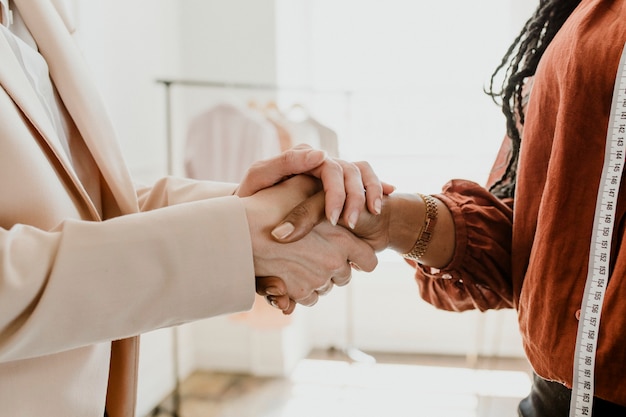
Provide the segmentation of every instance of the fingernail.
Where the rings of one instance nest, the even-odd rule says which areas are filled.
[[[294,225],[292,223],[288,222],[284,222],[279,225],[272,230],[271,234],[277,239],[284,239],[288,237],[295,229]]]
[[[337,209],[333,211],[333,212],[330,219],[331,224],[334,226],[337,224],[339,217],[341,213],[341,209]]]
[[[374,206],[376,214],[380,214],[382,209],[382,201],[381,199],[377,199],[375,202]]]
[[[280,296],[282,295],[277,287],[267,287],[264,292],[270,296]]]
[[[358,212],[354,212],[352,213],[351,213],[348,219],[348,224],[351,229],[353,229],[355,228],[358,217]]]

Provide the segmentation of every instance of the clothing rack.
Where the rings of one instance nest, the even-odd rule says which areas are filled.
[[[191,79],[169,79],[163,78],[155,80],[158,84],[162,84],[165,88],[166,122],[166,141],[167,163],[167,171],[168,175],[173,175],[173,144],[172,117],[172,87],[174,86],[238,90],[265,91],[276,91],[317,94],[344,95],[346,102],[346,107],[349,109],[353,91],[344,90],[320,89],[302,86],[282,86],[274,84],[264,83],[255,83],[233,82]]]
[[[172,87],[176,86],[198,88],[205,88],[275,92],[281,91],[286,92],[318,94],[344,95],[346,103],[346,109],[350,108],[353,93],[349,90],[318,89],[300,86],[280,86],[275,84],[259,83],[227,82],[210,80],[162,78],[155,81],[165,87],[165,100],[166,114],[165,118],[166,132],[167,174],[172,175],[174,171],[173,151],[174,147],[172,120]],[[173,368],[175,386],[172,395],[172,410],[168,410],[158,405],[152,412],[153,417],[160,416],[165,413],[175,417],[180,417],[180,389],[179,346],[178,327],[173,327],[172,342]],[[347,289],[346,345],[342,350],[352,362],[375,362],[374,358],[353,347],[354,331],[352,308],[352,290],[349,285]]]

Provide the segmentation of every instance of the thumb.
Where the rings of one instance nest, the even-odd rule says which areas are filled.
[[[281,223],[274,228],[271,233],[276,240],[283,243],[287,243],[297,241],[309,233],[314,227],[325,219],[324,211],[325,203],[325,195],[322,190],[302,202],[291,210],[291,212],[283,219]]]

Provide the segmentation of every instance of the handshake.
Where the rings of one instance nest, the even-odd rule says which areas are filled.
[[[251,167],[236,192],[245,205],[251,237],[257,293],[266,297],[270,304],[288,314],[293,311],[297,303],[310,306],[316,303],[320,295],[328,293],[334,285],[343,286],[350,281],[352,268],[370,273],[377,265],[376,252],[389,247],[406,252],[410,250],[421,227],[419,220],[413,229],[408,231],[407,242],[396,249],[390,238],[390,220],[388,210],[382,211],[394,187],[379,180],[366,162],[351,163],[326,157],[325,153],[306,146],[298,146],[275,158],[259,162]]]

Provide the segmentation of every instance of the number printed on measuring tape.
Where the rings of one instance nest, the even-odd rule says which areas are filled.
[[[615,84],[607,137],[603,169],[596,204],[592,240],[590,248],[589,267],[582,304],[575,351],[572,395],[570,407],[570,417],[591,416],[594,391],[594,371],[601,312],[608,279],[612,233],[614,228],[618,194],[624,167],[626,128],[626,44],[621,57]]]

